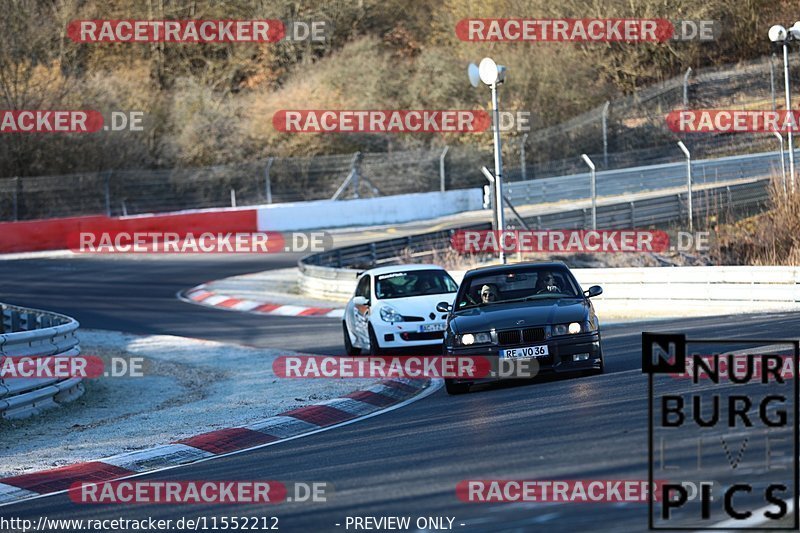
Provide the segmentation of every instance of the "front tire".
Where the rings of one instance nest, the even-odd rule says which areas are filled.
[[[361,354],[361,349],[354,347],[350,338],[349,332],[345,321],[342,322],[345,349],[348,356],[355,356]]]
[[[458,395],[468,393],[470,389],[471,385],[470,383],[456,383],[449,379],[445,379],[445,389],[449,395]]]
[[[606,373],[605,372],[605,368],[604,357],[601,349],[600,366],[599,370],[596,370],[595,373],[597,375]]]
[[[373,329],[371,325],[370,325],[368,330],[370,343],[370,356],[379,356],[383,355],[384,351],[380,347]]]
[[[605,373],[605,370],[604,357],[601,349],[600,360],[600,368],[598,369],[594,369],[586,371],[585,370],[585,375],[600,375]]]

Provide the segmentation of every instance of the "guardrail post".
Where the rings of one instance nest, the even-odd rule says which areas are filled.
[[[354,153],[351,167],[353,198],[358,199],[359,197],[359,190],[360,164],[362,157],[361,151]]]
[[[527,181],[526,149],[525,147],[528,136],[528,133],[525,133],[522,138],[520,144],[520,153],[521,175],[522,181]]]
[[[264,172],[265,174],[265,196],[267,204],[272,204],[272,200],[271,181],[270,173],[271,167],[274,161],[274,157],[270,157],[267,161]]]
[[[590,177],[591,181],[590,185],[590,189],[592,205],[592,229],[597,230],[596,215],[596,204],[597,200],[596,187],[596,167],[592,160],[588,157],[587,153],[580,156],[590,169]]]
[[[19,194],[22,188],[21,186],[21,182],[19,177],[14,177],[13,207],[13,220],[16,221],[19,219]]]
[[[610,103],[611,102],[607,101],[605,102],[602,112],[602,125],[603,147],[603,152],[604,168],[608,170],[608,145],[607,122]]]
[[[687,202],[688,208],[688,221],[689,231],[693,232],[693,210],[692,187],[692,168],[691,155],[688,149],[682,141],[678,141],[677,144],[686,157],[687,171],[687,184],[688,198]],[[687,75],[688,77],[688,70]]]
[[[450,147],[446,145],[443,150],[440,156],[439,160],[440,166],[439,171],[440,169],[440,192],[445,192],[446,188],[446,179],[445,158],[447,153]]]
[[[109,218],[111,215],[111,210],[110,187],[110,182],[113,170],[109,170],[105,172],[104,189],[105,202],[106,214]]]
[[[630,212],[631,226],[632,228],[636,228],[636,221],[635,208],[635,204],[632,200],[629,204],[630,208]]]
[[[693,68],[689,67],[686,72],[684,76],[683,83],[683,103],[684,109],[688,109],[688,80]]]
[[[370,249],[371,263],[373,266],[375,265],[377,260],[376,245],[373,241],[371,244],[370,242]]]

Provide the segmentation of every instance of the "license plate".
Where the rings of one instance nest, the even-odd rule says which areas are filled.
[[[421,325],[418,330],[421,332],[436,332],[445,331],[445,323],[437,323]]]
[[[549,354],[547,345],[535,345],[537,346],[524,347],[500,350],[500,357],[505,359],[526,358],[532,358],[548,356]]]

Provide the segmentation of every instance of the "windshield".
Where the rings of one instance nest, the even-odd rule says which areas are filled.
[[[456,309],[507,302],[541,299],[555,299],[569,297],[579,297],[580,289],[577,283],[567,269],[562,267],[530,267],[522,269],[516,269],[488,275],[478,274],[465,279],[456,305]]]
[[[402,298],[427,295],[451,293],[456,292],[458,287],[456,283],[448,273],[442,270],[435,270],[420,270],[382,274],[376,277],[375,290],[378,299],[385,299]]]

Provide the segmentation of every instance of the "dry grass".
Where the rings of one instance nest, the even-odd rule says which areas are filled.
[[[770,188],[770,196],[771,208],[766,212],[717,228],[716,253],[721,264],[744,265],[776,265],[793,266],[800,265],[800,190],[784,192],[781,180],[774,176]]]
[[[442,251],[434,250],[422,252],[412,252],[409,248],[405,248],[398,256],[398,262],[408,264],[416,264],[427,263],[439,265],[450,271],[454,271],[467,270],[492,263],[494,259],[491,255],[481,254],[463,254],[451,248]]]

